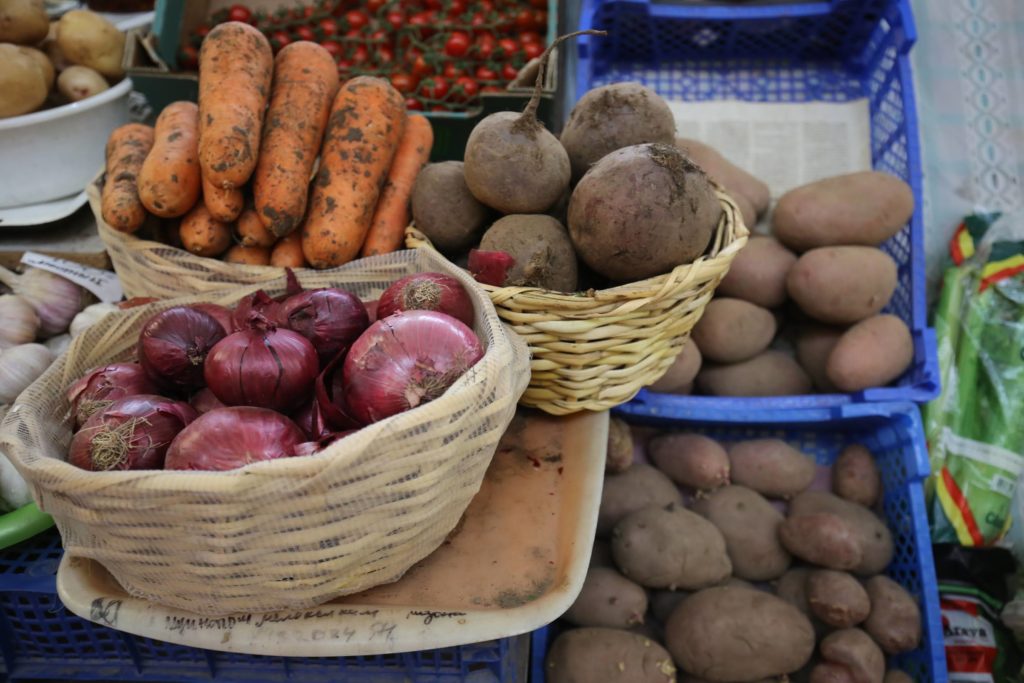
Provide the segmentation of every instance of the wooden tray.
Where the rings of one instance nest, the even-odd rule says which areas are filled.
[[[502,441],[480,490],[449,540],[397,582],[325,604],[319,608],[292,612],[243,613],[221,618],[207,618],[157,605],[129,596],[98,562],[65,554],[56,577],[59,597],[79,617],[133,634],[182,645],[222,651],[277,656],[345,656],[405,652],[478,642],[525,633],[555,621],[571,604],[583,585],[592,546],[603,478],[609,414],[588,412],[560,418],[521,409]]]

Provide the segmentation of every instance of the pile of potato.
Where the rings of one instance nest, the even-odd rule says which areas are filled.
[[[914,351],[911,331],[900,318],[880,312],[888,305],[898,286],[898,268],[894,259],[878,247],[905,226],[914,210],[913,192],[905,182],[887,173],[869,171],[828,178],[795,189],[780,197],[771,216],[772,235],[753,235],[735,260],[691,335],[692,342],[653,390],[668,393],[691,393],[695,388],[703,394],[734,396],[800,395],[815,390],[828,393],[856,391],[886,385],[900,377],[912,363]],[[755,205],[752,216],[766,208],[767,187],[718,155],[709,173],[722,181],[741,206]],[[747,200],[747,187],[754,187],[755,199]]]
[[[0,0],[0,118],[18,116],[45,108],[82,100],[104,91],[123,77],[122,61],[126,36],[101,16],[87,10],[73,10],[63,15],[59,21],[51,23],[41,0]]]
[[[661,683],[672,681],[734,683],[788,680],[830,683],[899,683],[912,680],[903,671],[886,671],[886,657],[917,649],[922,636],[921,614],[915,600],[902,586],[882,574],[893,559],[894,545],[890,530],[878,515],[883,483],[871,453],[862,444],[847,445],[831,468],[831,492],[814,484],[819,470],[814,460],[781,440],[765,439],[720,443],[698,433],[657,433],[645,444],[648,463],[634,461],[631,427],[613,418],[606,475],[591,566],[579,597],[562,619],[573,627],[557,636],[546,659],[550,683]]]

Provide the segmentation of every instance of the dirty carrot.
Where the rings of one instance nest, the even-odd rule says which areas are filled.
[[[240,244],[247,247],[260,247],[269,248],[274,245],[277,239],[267,228],[253,209],[245,209],[237,219],[236,230]]]
[[[153,129],[149,126],[134,123],[124,125],[114,130],[109,137],[106,147],[106,176],[101,194],[102,216],[105,222],[118,231],[132,233],[138,230],[146,220],[146,211],[138,196],[137,177],[153,144],[154,136]]]
[[[208,182],[204,176],[202,180],[203,196],[203,202],[214,218],[222,222],[232,222],[239,216],[244,208],[245,201],[242,189],[222,189]]]
[[[265,36],[252,26],[239,22],[225,22],[214,27],[203,41],[199,57],[199,105],[200,123],[199,156],[204,180],[222,189],[239,188],[250,178],[256,166],[264,112],[270,91],[273,63],[272,49]]]
[[[410,220],[409,203],[413,184],[422,167],[428,162],[433,142],[433,132],[429,120],[421,115],[410,115],[406,122],[406,126],[378,202],[369,231],[361,251],[363,257],[396,251],[403,245],[404,231]]]
[[[180,237],[183,247],[190,252],[200,256],[211,257],[220,256],[232,243],[230,224],[215,220],[201,201],[188,213],[182,218],[179,230]]]
[[[286,267],[297,268],[306,267],[307,265],[303,252],[300,232],[296,231],[280,239],[273,248],[270,261],[271,265],[279,267]]]
[[[346,263],[358,255],[370,226],[375,208],[405,126],[406,113],[403,96],[384,79],[361,76],[346,81],[333,101],[322,150],[320,166],[314,184],[307,216],[302,231],[302,246],[307,261],[315,268],[328,268]]]
[[[263,129],[263,137],[253,181],[253,190],[256,209],[263,223],[277,236],[288,235],[299,225],[304,217],[311,174],[323,137],[332,102],[339,86],[338,68],[329,52],[318,44],[306,40],[287,45],[276,55],[270,103]]]
[[[270,265],[271,249],[264,247],[234,245],[227,251],[223,257],[224,261],[232,263],[251,265]]]
[[[179,101],[168,105],[158,117],[154,131],[154,144],[141,169],[138,180],[139,196],[144,206],[154,215],[166,218],[182,216],[195,205],[201,190],[198,156],[198,106],[193,102]]]

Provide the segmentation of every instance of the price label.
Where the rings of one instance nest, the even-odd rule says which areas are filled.
[[[91,292],[104,303],[115,303],[123,299],[123,292],[120,281],[115,273],[87,266],[63,259],[47,256],[33,252],[26,252],[20,261],[25,265],[42,269],[66,278]]]

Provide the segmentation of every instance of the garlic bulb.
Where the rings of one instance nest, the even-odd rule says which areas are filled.
[[[40,320],[31,304],[22,297],[15,295],[1,295],[0,300],[0,350],[35,341],[40,325]]]
[[[41,344],[32,343],[16,346],[0,352],[0,404],[6,404],[13,403],[18,396],[48,368],[53,361],[53,356],[50,350]]]
[[[33,501],[28,485],[11,463],[5,453],[0,450],[0,514],[15,510]],[[0,405],[0,422],[9,408]]]
[[[73,338],[104,317],[109,313],[120,310],[117,305],[106,303],[98,303],[86,307],[74,317],[70,325],[70,336]]]
[[[47,337],[65,332],[74,316],[87,304],[90,294],[69,280],[45,270],[30,267],[21,276],[0,266],[0,281],[30,303],[35,310],[40,320],[40,336]]]
[[[43,344],[50,350],[54,357],[56,357],[64,353],[68,348],[72,340],[71,335],[66,333],[52,337],[44,341]]]

